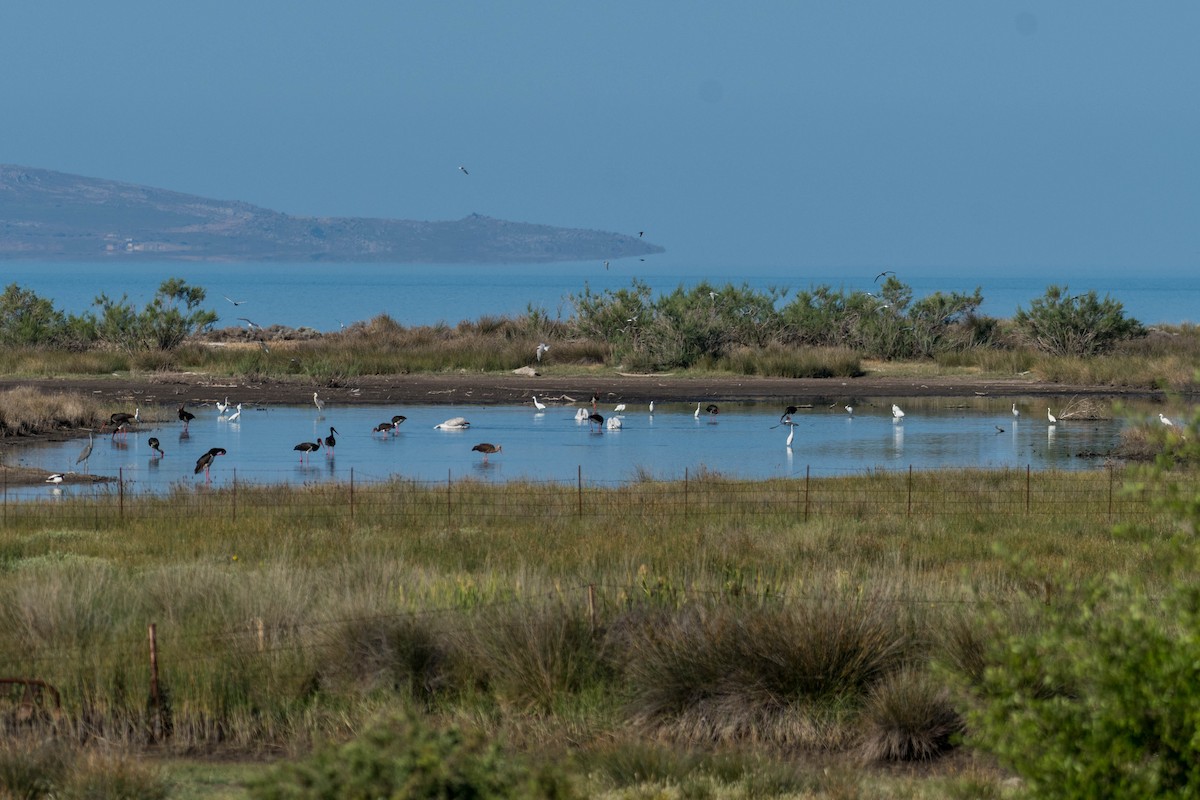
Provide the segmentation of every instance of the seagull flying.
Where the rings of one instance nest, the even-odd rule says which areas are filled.
[[[464,175],[469,175],[469,173],[465,166],[460,165],[458,168]]]
[[[235,300],[226,295],[223,295],[225,299],[233,305],[238,306],[246,302],[247,301],[241,300]]]

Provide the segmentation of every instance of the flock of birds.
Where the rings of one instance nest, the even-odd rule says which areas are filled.
[[[577,409],[575,419],[579,424],[586,421],[594,431],[619,430],[623,427],[622,416],[628,407],[623,401],[614,405],[612,414],[606,418],[598,409],[599,397],[591,396],[591,412],[585,406]],[[335,427],[330,426],[329,435],[296,444],[292,449],[299,453],[301,465],[306,463],[312,454],[324,448],[327,455],[333,455],[339,433]],[[133,413],[114,412],[102,430],[111,427],[113,438],[126,436],[130,428],[141,422],[139,407]],[[210,470],[217,457],[228,454],[224,447],[212,447],[195,461],[194,474],[205,473],[206,484],[211,481]],[[789,429],[784,445],[790,450],[795,440],[797,423],[792,419],[800,410],[796,405],[788,405],[783,411],[776,427],[785,426]],[[372,427],[371,434],[396,435],[407,417],[398,413]],[[220,420],[233,422],[241,418],[243,404],[232,405],[227,398],[216,403]],[[434,426],[438,430],[467,430],[471,424],[466,418],[458,415]],[[88,431],[88,440],[76,458],[76,464],[83,464],[86,474],[95,443],[93,432]],[[502,446],[489,442],[479,442],[470,449],[482,455],[484,464],[488,463],[488,457],[502,452]],[[692,414],[698,421],[703,413],[711,418],[720,414],[720,407],[714,403],[704,404],[700,400]],[[195,415],[182,403],[176,411],[185,433]],[[165,455],[158,437],[148,437],[147,444],[154,452],[152,458],[159,459]],[[907,413],[894,402],[891,407],[892,423],[901,424]],[[66,473],[53,473],[46,478],[46,483],[60,485],[66,477]],[[317,392],[313,392],[313,402],[319,415],[324,412],[325,404]],[[1051,429],[1060,421],[1048,406],[1045,414]],[[548,406],[533,394],[532,403],[538,413],[544,412]],[[1176,423],[1160,412],[1157,417],[1163,425],[1174,428]],[[1022,414],[1014,402],[1010,409],[1015,422]],[[855,409],[850,405],[844,405],[847,416],[854,417]],[[652,399],[647,407],[652,418],[656,404]],[[996,425],[997,432],[1004,433],[1004,428]]]

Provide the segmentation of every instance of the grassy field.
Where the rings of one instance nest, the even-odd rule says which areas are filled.
[[[972,685],[988,662],[988,641],[1005,627],[1035,625],[1037,607],[1070,601],[1077,578],[1123,573],[1152,585],[1172,574],[1164,543],[1176,530],[1151,497],[1161,485],[1120,470],[1100,469],[1088,473],[944,472],[747,483],[709,475],[683,483],[643,482],[615,489],[462,483],[442,489],[399,482],[371,485],[183,491],[161,498],[119,498],[5,505],[0,537],[0,656],[9,675],[46,681],[61,691],[61,709],[33,708],[36,729],[125,755],[90,769],[131,770],[155,753],[154,770],[179,782],[174,797],[230,797],[268,761],[299,756],[321,741],[348,738],[388,708],[407,707],[436,722],[470,726],[531,759],[562,761],[592,797],[1004,797],[1006,777],[960,738]],[[3,710],[8,741],[24,742],[14,715],[20,698]],[[148,657],[153,623],[158,684]],[[1176,476],[1194,492],[1195,475]]]

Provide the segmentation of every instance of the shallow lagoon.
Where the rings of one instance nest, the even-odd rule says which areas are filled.
[[[196,459],[213,446],[228,450],[211,469],[214,487],[238,483],[297,484],[330,481],[376,482],[395,477],[426,482],[472,479],[494,482],[522,480],[615,485],[643,478],[676,479],[705,472],[750,479],[865,473],[869,471],[966,467],[1088,470],[1101,464],[1080,454],[1108,452],[1117,444],[1122,420],[1066,421],[1048,425],[1044,400],[1017,402],[1023,416],[1014,421],[1010,399],[912,398],[900,402],[907,414],[900,423],[892,420],[890,401],[858,406],[850,417],[840,404],[799,409],[792,448],[784,446],[789,428],[778,424],[782,407],[763,403],[721,403],[719,415],[694,417],[695,404],[659,404],[652,416],[645,405],[631,406],[622,415],[623,429],[598,431],[574,418],[578,406],[551,405],[543,412],[524,406],[334,407],[320,414],[311,406],[246,407],[236,423],[221,419],[214,408],[198,408],[186,435],[179,421],[145,425],[123,437],[98,436],[88,465],[90,473],[122,478],[131,493],[162,492],[178,485],[203,485],[205,476],[192,474]],[[10,450],[7,463],[56,471],[75,470],[81,441]],[[338,430],[336,450],[313,453],[303,464],[293,445],[328,435],[331,425]],[[395,435],[372,434],[372,427],[398,413],[408,416]],[[7,487],[7,497],[44,497],[52,487]],[[473,423],[466,431],[435,430],[434,425],[459,415]],[[111,485],[59,487],[63,495],[113,490]],[[486,461],[471,447],[488,441],[504,448]],[[157,436],[166,455],[158,459],[146,442]],[[612,405],[598,409],[605,417],[612,416]]]

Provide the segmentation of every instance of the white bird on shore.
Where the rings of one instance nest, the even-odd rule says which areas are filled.
[[[1174,427],[1175,423],[1160,412],[1158,415],[1161,423],[1169,427]]]
[[[434,429],[447,430],[463,430],[470,427],[470,423],[462,416],[449,419],[439,424],[434,426]]]

